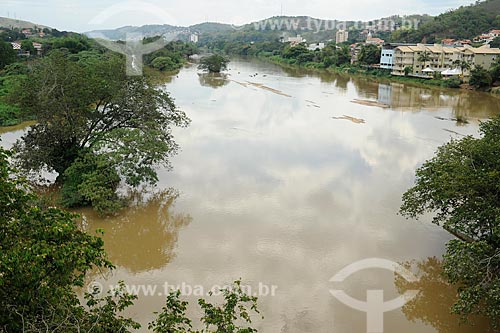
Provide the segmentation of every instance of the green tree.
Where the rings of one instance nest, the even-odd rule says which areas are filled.
[[[17,58],[17,54],[16,53],[13,49],[10,43],[0,41],[0,70],[4,69],[6,66],[15,62]]]
[[[337,66],[341,66],[345,64],[349,64],[351,61],[351,56],[349,48],[349,46],[345,45],[342,46],[336,50],[335,55],[335,65]]]
[[[241,284],[240,280],[234,282],[232,286],[220,290],[224,299],[224,304],[220,305],[213,304],[208,302],[204,299],[199,299],[198,303],[204,313],[201,320],[205,328],[200,331],[192,331],[192,321],[186,317],[186,312],[188,303],[180,300],[180,292],[171,292],[167,298],[166,305],[158,315],[157,319],[149,324],[149,329],[156,333],[252,333],[258,331],[250,326],[244,327],[238,326],[237,322],[243,322],[248,324],[252,324],[251,313],[259,313],[257,306],[257,297],[247,295],[243,290]]]
[[[198,68],[211,73],[219,73],[227,69],[227,66],[229,62],[229,60],[223,56],[218,54],[213,54],[215,55],[208,56],[201,59],[200,64]]]
[[[404,68],[404,72],[405,76],[409,76],[412,72],[413,74],[413,67],[411,66],[407,66]]]
[[[155,68],[161,71],[171,71],[177,69],[177,64],[173,62],[173,60],[169,57],[164,56],[166,57],[158,57],[153,60],[151,64],[153,68]]]
[[[463,76],[465,71],[470,69],[471,67],[470,63],[464,60],[460,60],[458,59],[454,61],[453,64],[459,68],[460,68],[462,74]]]
[[[99,59],[89,58],[88,61],[78,62],[71,61],[61,52],[53,52],[38,63],[16,91],[12,92],[12,98],[24,109],[35,115],[37,121],[16,145],[17,157],[23,169],[36,172],[45,168],[58,173],[58,182],[64,184],[67,171],[79,157],[85,159],[88,154],[96,155],[96,161],[105,161],[108,167],[113,168],[125,183],[135,187],[145,182],[153,184],[157,181],[156,166],[161,165],[170,168],[169,157],[177,152],[178,148],[171,132],[173,126],[188,126],[189,120],[185,114],[177,108],[168,93],[156,89],[143,78],[126,77],[123,60],[116,56],[103,57]]]
[[[298,44],[298,45],[286,47],[283,53],[283,57],[287,59],[296,59],[300,56],[304,54],[309,54],[312,52],[308,50],[306,46],[302,44]]]
[[[425,51],[419,55],[418,60],[419,62],[423,62],[423,68],[426,68],[426,64],[431,60],[431,58],[427,51]]]
[[[488,316],[496,326],[500,325],[500,242],[500,186],[500,116],[493,120],[480,125],[481,138],[475,138],[470,136],[460,140],[454,140],[438,149],[436,156],[417,170],[415,186],[404,194],[401,213],[408,218],[416,218],[427,212],[436,212],[433,221],[458,238],[448,243],[446,255],[444,257],[444,271],[450,282],[459,286],[459,298],[453,308],[453,312],[467,316],[474,314],[480,314]]]
[[[36,49],[35,49],[32,41],[28,40],[23,40],[21,43],[21,49],[25,52],[29,52],[31,56],[37,55],[36,54]]]
[[[496,37],[493,41],[489,44],[491,48],[500,48],[500,37]]]
[[[490,69],[490,73],[492,80],[493,83],[500,81],[500,61],[496,61],[498,62]]]
[[[90,311],[81,306],[74,287],[83,287],[86,273],[97,267],[103,269],[112,268],[111,264],[106,258],[101,238],[89,235],[78,229],[75,215],[53,208],[48,208],[35,196],[29,193],[26,184],[10,166],[8,160],[11,154],[0,147],[0,326],[4,332],[39,332],[43,331],[58,332],[82,331],[87,333],[93,328],[99,332],[128,332],[129,328],[138,327],[133,321],[118,316],[117,313],[129,305],[133,297],[123,294],[117,298],[98,299],[93,295],[86,295]],[[112,330],[102,329],[108,327]]]
[[[370,44],[368,45],[362,45],[358,58],[358,61],[363,64],[369,65],[378,64],[380,63],[381,54],[381,50],[380,49],[377,45]]]
[[[471,74],[469,84],[477,88],[479,88],[490,87],[492,83],[492,79],[491,75],[488,70],[487,70],[483,67],[479,65],[477,65],[471,70]]]

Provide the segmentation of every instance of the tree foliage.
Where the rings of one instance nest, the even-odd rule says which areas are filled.
[[[133,322],[113,315],[119,310],[112,307],[111,299],[105,299],[94,304],[92,312],[107,314],[103,317],[92,317],[80,303],[74,287],[83,287],[86,273],[95,267],[112,268],[111,263],[107,260],[103,247],[103,241],[98,237],[88,235],[79,230],[75,221],[76,216],[58,209],[45,207],[37,197],[29,193],[26,184],[10,166],[8,160],[11,154],[0,148],[0,327],[7,332],[35,332],[48,331],[52,332],[89,331],[92,326],[99,328],[113,326],[116,332],[128,332],[127,328],[133,326]],[[98,302],[94,296],[88,295],[86,299]],[[124,295],[119,298],[125,300],[128,296]],[[112,332],[106,329],[99,332]]]
[[[469,6],[463,6],[455,10],[452,10],[437,16],[421,25],[416,29],[396,30],[391,37],[391,42],[421,43],[419,42],[433,43],[443,38],[464,39],[471,39],[491,29],[498,28],[498,14],[500,10],[500,5],[498,0],[489,0],[485,1],[479,1]]]
[[[489,71],[483,67],[479,65],[477,65],[471,70],[469,84],[477,88],[479,88],[490,87],[492,83],[492,77]]]
[[[380,49],[377,45],[369,44],[367,45],[362,45],[361,49],[358,56],[358,61],[363,64],[371,65],[380,63],[381,54],[381,50]]]
[[[242,288],[240,280],[234,282],[232,286],[220,290],[222,294],[224,301],[222,305],[213,304],[203,299],[199,299],[198,303],[203,311],[201,321],[204,327],[201,331],[194,331],[192,328],[192,321],[186,315],[188,303],[180,300],[180,292],[171,292],[167,298],[165,307],[163,307],[156,320],[149,324],[149,329],[156,333],[253,333],[258,331],[247,325],[252,324],[251,313],[259,314],[260,313],[257,307],[257,297],[246,295]],[[247,324],[244,326],[238,326],[239,321]]]
[[[157,57],[152,61],[151,66],[161,71],[170,71],[174,70],[178,68],[176,63],[174,63],[172,59],[169,57]]]
[[[211,73],[220,73],[221,71],[225,71],[229,62],[229,60],[223,56],[218,54],[213,55],[202,58],[199,65],[199,69],[210,72]]]
[[[475,138],[470,136],[459,140],[454,140],[439,148],[435,157],[425,163],[416,172],[415,186],[404,194],[401,212],[404,216],[415,218],[427,212],[435,212],[433,222],[441,226],[459,238],[448,243],[444,263],[445,273],[450,281],[460,286],[459,299],[453,309],[462,315],[479,314],[487,315],[498,325],[500,302],[500,147],[500,116],[480,126],[481,138]]]
[[[17,156],[23,169],[37,172],[44,169],[58,173],[60,182],[64,183],[66,172],[77,159],[88,159],[89,154],[97,156],[95,160],[113,169],[129,186],[137,186],[143,183],[153,183],[157,181],[156,167],[160,165],[169,168],[169,157],[176,153],[178,148],[171,132],[173,126],[188,126],[189,120],[183,112],[178,110],[169,94],[150,85],[145,78],[126,77],[121,58],[109,55],[85,58],[75,61],[70,60],[64,53],[56,51],[35,65],[33,69],[12,96],[19,106],[35,115],[37,121],[16,145]],[[110,173],[109,184],[115,186],[114,175]],[[78,185],[81,192],[85,186],[83,184]],[[85,185],[93,183],[86,179]]]
[[[10,43],[5,43],[7,42],[0,41],[0,70],[4,69],[6,66],[11,64],[15,62],[17,57],[16,53],[13,49]]]

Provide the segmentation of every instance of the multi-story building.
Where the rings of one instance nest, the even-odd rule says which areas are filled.
[[[308,49],[308,50],[312,51],[321,50],[325,48],[325,43],[311,43],[313,44],[309,44]]]
[[[337,44],[347,42],[348,40],[348,35],[349,35],[348,31],[344,30],[338,30],[336,33],[336,42]]]
[[[380,68],[384,69],[388,69],[392,70],[394,66],[394,55],[395,51],[394,50],[396,46],[392,44],[387,44],[382,46],[380,64]]]
[[[199,38],[198,34],[191,34],[189,38],[190,42],[194,43],[198,43],[199,39]]]
[[[469,63],[471,67],[479,65],[489,69],[496,63],[500,54],[500,49],[494,48],[490,48],[488,44],[479,48],[474,48],[468,45],[457,47],[445,46],[437,44],[431,45],[418,44],[416,45],[402,45],[394,48],[393,63],[392,74],[402,76],[406,74],[413,76],[428,76],[435,72],[440,72],[457,67],[456,62],[464,60]]]
[[[295,37],[288,37],[286,41],[287,42],[291,44],[291,46],[295,46],[304,42],[306,42],[306,40],[305,39],[300,36],[302,35],[298,35]]]
[[[474,66],[481,66],[487,69],[489,69],[495,65],[498,61],[500,57],[500,49],[496,48],[491,48],[490,45],[485,45],[478,48],[468,47],[464,47],[464,50],[462,52],[462,58],[469,63]]]

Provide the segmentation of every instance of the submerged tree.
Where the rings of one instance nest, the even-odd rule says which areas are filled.
[[[218,54],[213,55],[202,58],[200,62],[199,69],[210,72],[211,73],[219,73],[227,69],[227,66],[229,62],[229,60],[223,56]]]
[[[498,328],[500,324],[500,161],[500,116],[493,120],[480,125],[481,138],[467,137],[460,140],[454,140],[438,149],[437,155],[416,171],[417,178],[414,187],[404,194],[401,212],[406,217],[415,218],[427,212],[436,212],[433,221],[457,237],[447,245],[447,252],[444,257],[444,271],[449,281],[459,286],[459,299],[453,307],[454,312],[467,316],[473,314],[482,314],[488,316]]]
[[[34,115],[37,121],[15,146],[20,164],[24,169],[36,172],[45,169],[57,172],[59,183],[64,184],[69,180],[75,195],[70,201],[69,207],[89,203],[95,206],[98,200],[114,199],[114,192],[121,178],[130,186],[137,186],[143,183],[154,183],[158,180],[155,168],[159,165],[170,168],[169,159],[179,148],[172,135],[172,126],[185,127],[190,121],[183,112],[178,110],[169,94],[152,86],[142,77],[126,77],[124,67],[124,62],[120,57],[111,55],[70,59],[63,52],[56,51],[35,66],[19,88],[12,93],[13,98],[21,107]],[[111,190],[106,193],[96,193],[98,189]],[[107,176],[101,173],[106,168]],[[73,200],[79,196],[82,200]]]

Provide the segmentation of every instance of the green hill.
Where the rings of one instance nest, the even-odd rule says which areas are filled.
[[[392,41],[397,42],[426,42],[431,43],[445,38],[462,39],[471,39],[492,29],[500,29],[500,0],[485,0],[487,1],[477,2],[469,6],[463,6],[455,10],[450,11],[437,16],[420,26],[418,30],[410,31],[397,31],[392,36]]]
[[[36,24],[26,21],[1,17],[0,18],[0,27],[2,27],[12,29],[16,28],[19,29],[28,29],[39,28],[43,29],[45,28],[49,28],[49,27],[38,24]]]

